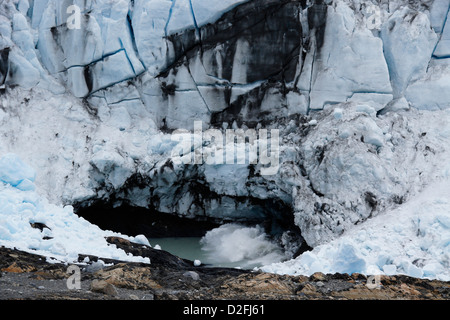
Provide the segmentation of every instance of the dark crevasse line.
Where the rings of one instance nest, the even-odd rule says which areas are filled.
[[[442,39],[442,37],[444,33],[445,28],[447,24],[449,13],[450,15],[450,4],[448,10],[447,8],[447,13],[445,17],[439,38],[436,43],[435,47],[433,51],[432,58],[439,59],[444,59],[446,58],[442,57],[435,56],[435,53]]]
[[[172,4],[169,10],[169,12],[165,27],[164,29],[165,33],[165,37],[168,37],[168,28],[173,12],[173,10],[177,0],[172,0]]]
[[[433,54],[432,58],[436,60],[443,60],[450,59],[450,55],[440,56],[434,56]]]
[[[125,98],[127,99],[122,99],[118,101],[114,102],[108,103],[108,105],[117,105],[121,103],[126,102],[134,101],[141,102],[140,98]],[[101,97],[102,98],[106,100],[105,98]]]
[[[207,108],[209,113],[212,114],[211,109],[203,95],[199,89],[199,87],[197,83],[196,83],[189,66],[187,66],[188,71],[191,78],[193,82],[200,97]]]
[[[192,0],[189,0],[190,9],[192,16],[194,24],[194,26],[196,30],[198,39],[201,40],[201,35],[200,31],[195,14],[192,3]]]
[[[121,39],[119,39],[120,44],[123,49],[125,56],[132,70],[134,75],[137,76],[136,71],[132,62],[127,52],[125,46],[124,48],[123,43]]]
[[[0,51],[0,85],[2,85],[5,83],[8,76],[9,70],[9,58],[10,48],[7,47]]]
[[[93,90],[93,83],[92,74],[89,67],[86,67],[84,71],[87,87],[88,85],[88,90],[89,92],[85,98],[89,98],[92,95],[98,92],[114,86],[121,83],[124,83],[131,80],[135,79],[139,76],[143,74],[144,73],[137,74],[137,75],[122,79],[119,80],[98,88],[95,90]]]
[[[127,15],[127,26],[130,36],[131,41],[132,43],[133,49],[137,57],[145,70],[146,70],[146,68],[145,64],[140,56],[138,48],[136,41],[135,34],[132,22],[132,9],[130,8]],[[132,1],[132,5],[134,6],[134,1]]]
[[[85,65],[72,65],[68,67],[61,71],[61,72],[65,72],[73,68],[80,67],[78,68],[83,68],[90,67],[98,63],[103,61],[107,58],[115,55],[121,52],[126,50],[124,48],[121,42],[121,48],[115,51],[105,54],[103,54],[101,58],[94,60],[89,63]]]

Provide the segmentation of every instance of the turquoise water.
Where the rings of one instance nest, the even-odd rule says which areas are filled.
[[[200,242],[201,238],[191,237],[186,238],[184,237],[173,237],[169,238],[162,238],[148,239],[153,248],[158,244],[162,250],[166,251],[181,258],[192,260],[200,260],[204,264],[214,267],[229,267],[247,269],[251,269],[260,265],[246,260],[236,261],[238,262],[218,261],[216,257],[212,257],[210,253],[203,250]]]
[[[157,245],[159,245],[163,251],[164,250],[181,258],[192,260],[199,260],[203,263],[207,263],[207,258],[205,252],[201,250],[200,242],[201,238],[189,237],[178,237],[174,238],[172,237],[170,238],[163,238],[149,239],[151,245],[154,247]]]
[[[263,228],[259,226],[250,227],[237,224],[226,224],[207,232],[203,238],[198,237],[194,238],[177,237],[149,239],[151,246],[159,245],[161,249],[180,257],[194,261],[199,259],[203,264],[217,267],[232,267],[246,269],[251,269],[259,267],[283,260],[285,255],[279,245],[271,241],[265,233]]]

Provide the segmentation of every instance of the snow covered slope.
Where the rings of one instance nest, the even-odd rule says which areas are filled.
[[[126,238],[137,243],[149,244],[145,237],[131,237],[103,230],[74,214],[72,207],[68,206],[64,208],[51,204],[44,198],[34,191],[34,184],[35,174],[33,169],[26,164],[22,162],[20,158],[13,154],[5,154],[0,159],[0,245],[18,249],[47,257],[47,261],[57,261],[67,263],[78,263],[79,254],[91,255],[99,257],[130,261],[150,263],[149,258],[135,257],[107,243],[105,237],[112,236],[118,236]]]
[[[352,229],[344,235],[328,243],[316,247],[313,251],[305,253],[298,258],[287,262],[273,264],[260,268],[265,271],[283,274],[304,275],[310,275],[315,272],[332,273],[338,272],[342,273],[383,274],[391,275],[398,274],[405,274],[412,277],[436,279],[450,281],[450,194],[450,179],[448,170],[446,179],[433,184],[418,196],[405,204]]]
[[[304,243],[311,247],[321,247],[391,210],[399,210],[435,180],[444,177],[441,168],[447,158],[450,97],[449,0],[406,1],[336,0],[230,0],[214,1],[192,0],[3,0],[0,5],[0,156],[13,152],[37,172],[33,183],[24,186],[55,205],[89,206],[98,202],[115,207],[125,204],[195,219],[260,223],[280,241],[291,235],[284,249],[292,253]],[[202,121],[204,130],[212,128],[225,134],[225,129],[280,130],[280,165],[277,174],[264,176],[261,164],[181,165],[173,162],[173,150],[178,144],[170,134],[177,129],[194,130],[194,121]],[[193,145],[194,154],[208,145]],[[447,268],[443,257],[433,260]],[[364,266],[374,265],[369,257]]]

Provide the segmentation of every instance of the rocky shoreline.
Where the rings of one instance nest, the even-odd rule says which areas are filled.
[[[0,246],[0,300],[446,300],[450,299],[450,282],[446,282],[413,278],[401,275],[395,276],[382,276],[376,279],[359,274],[327,274],[317,273],[310,276],[289,276],[227,268],[213,268],[206,266],[194,266],[192,261],[179,258],[164,251],[133,243],[121,238],[111,237],[107,241],[132,254],[150,258],[152,264],[131,263],[80,255],[79,261],[90,261],[80,268],[79,289],[69,289],[76,274],[68,273],[68,265],[60,263],[48,263],[44,257]]]

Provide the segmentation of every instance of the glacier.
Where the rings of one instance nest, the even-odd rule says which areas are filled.
[[[0,231],[1,245],[13,248],[18,248],[24,251],[43,256],[51,263],[59,262],[72,264],[78,262],[79,254],[83,254],[128,261],[141,262],[151,264],[149,258],[130,256],[126,252],[107,243],[106,236],[119,236],[139,244],[148,244],[144,236],[129,237],[122,234],[109,231],[104,231],[84,219],[77,216],[71,206],[64,207],[53,205],[35,191],[34,179],[35,173],[33,169],[25,163],[15,154],[6,154],[0,158]],[[40,224],[42,228],[33,227],[34,223]]]
[[[267,272],[296,275],[310,275],[316,272],[331,273],[358,273],[375,275],[382,274],[390,275],[403,274],[413,277],[437,279],[449,282],[448,266],[449,226],[449,185],[447,177],[446,181],[442,181],[432,184],[416,198],[404,205],[354,228],[341,237],[319,246],[295,259],[280,263],[274,263],[260,268]]]
[[[264,225],[265,231],[289,253],[287,262],[266,266],[271,272],[308,273],[314,271],[375,273],[395,270],[425,277],[449,279],[449,264],[447,191],[450,93],[449,0],[397,1],[345,0],[228,0],[216,1],[188,0],[3,0],[0,4],[0,123],[1,195],[16,201],[30,194],[55,210],[53,215],[43,219],[50,224],[59,215],[78,221],[75,212],[100,205],[110,208],[129,206],[199,221]],[[173,150],[179,145],[171,138],[175,130],[193,131],[195,121],[202,121],[205,130],[280,130],[280,167],[277,173],[266,177],[263,164],[186,165],[173,162]],[[10,231],[3,229],[0,244],[41,250],[34,237],[33,245],[12,240]],[[0,211],[6,225],[17,220],[21,213],[15,203],[10,211]],[[29,215],[21,217],[20,226],[28,230]],[[73,18],[79,19],[79,29],[69,25]],[[194,143],[192,153],[208,146]],[[75,249],[66,248],[67,257],[73,257]],[[72,5],[80,9],[80,15],[69,9]],[[48,246],[44,250],[63,256]],[[418,219],[424,226],[416,233]],[[389,229],[382,225],[389,220]]]

